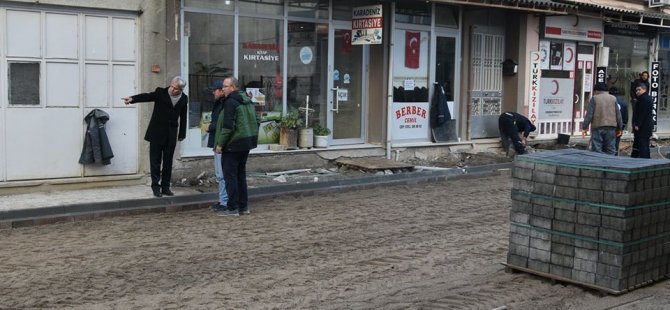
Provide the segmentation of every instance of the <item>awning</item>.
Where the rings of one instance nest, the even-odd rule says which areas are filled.
[[[646,3],[635,3],[612,0],[555,0],[554,1],[570,5],[577,6],[579,10],[584,9],[592,11],[599,11],[602,15],[603,19],[614,22],[632,22],[640,24],[661,27],[670,27],[670,15],[665,8],[649,8]]]
[[[481,7],[505,9],[539,13],[564,15],[568,14],[568,9],[574,7],[574,5],[567,4],[549,0],[431,0],[435,3],[442,3],[460,5],[477,6]]]

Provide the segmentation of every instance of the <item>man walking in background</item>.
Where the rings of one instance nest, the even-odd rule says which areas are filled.
[[[229,76],[223,82],[224,103],[223,110],[217,120],[216,133],[216,143],[215,153],[222,153],[222,165],[228,198],[227,208],[216,213],[220,216],[239,216],[240,213],[249,215],[248,197],[246,175],[246,164],[250,150],[257,147],[259,124],[256,114],[254,105],[244,91],[238,91],[239,85],[238,79]]]
[[[595,94],[589,102],[582,127],[582,135],[586,136],[590,124],[591,128],[591,150],[595,152],[616,155],[616,138],[622,134],[622,120],[621,113],[617,104],[617,98],[608,93],[607,84],[600,82],[595,85],[594,90]]]
[[[173,156],[177,141],[185,140],[187,126],[186,122],[188,97],[183,92],[187,82],[177,75],[171,81],[170,86],[165,88],[157,87],[154,92],[135,95],[122,98],[126,104],[154,101],[154,105],[152,115],[144,139],[150,143],[150,161],[151,185],[154,196],[159,197],[166,195],[170,196],[174,195],[170,188]]]

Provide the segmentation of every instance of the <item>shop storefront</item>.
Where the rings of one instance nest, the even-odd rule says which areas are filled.
[[[539,42],[540,62],[541,71],[538,113],[536,124],[539,136],[555,136],[560,133],[565,134],[575,134],[580,132],[585,110],[592,92],[596,67],[600,65],[596,60],[598,46],[603,40],[603,22],[598,19],[589,18],[578,16],[546,16],[541,27],[541,38]]]

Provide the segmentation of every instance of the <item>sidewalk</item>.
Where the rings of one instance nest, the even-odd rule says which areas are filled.
[[[205,208],[217,202],[218,196],[215,192],[202,193],[194,188],[184,187],[172,187],[175,196],[158,198],[153,197],[150,187],[142,185],[116,187],[9,195],[0,196],[0,229],[93,219],[108,216],[116,216],[158,212],[177,212]],[[434,171],[421,171],[401,173],[389,175],[371,175],[341,178],[336,180],[329,180],[322,178],[317,181],[309,183],[270,185],[248,189],[250,202],[279,196],[294,195],[307,195],[319,192],[348,190],[359,188],[371,188],[383,185],[396,184],[410,184],[443,180],[461,177],[474,177],[495,174],[498,169],[511,169],[512,163],[499,164]]]

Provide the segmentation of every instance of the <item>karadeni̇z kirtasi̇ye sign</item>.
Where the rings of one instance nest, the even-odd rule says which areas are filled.
[[[357,7],[353,8],[352,17],[352,38],[351,45],[377,44],[382,44],[382,27],[383,29],[382,5],[370,5],[372,6]]]

